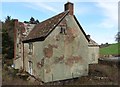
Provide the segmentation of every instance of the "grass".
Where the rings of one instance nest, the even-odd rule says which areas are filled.
[[[112,44],[106,47],[100,48],[100,55],[120,55],[120,49],[118,49],[120,45],[120,43],[114,43],[116,44]]]

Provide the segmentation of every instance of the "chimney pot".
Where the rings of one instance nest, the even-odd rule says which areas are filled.
[[[69,2],[68,2],[63,6],[65,7],[65,11],[69,10],[69,15],[74,15],[74,7],[73,3]]]
[[[87,36],[90,40],[90,35],[88,35]]]

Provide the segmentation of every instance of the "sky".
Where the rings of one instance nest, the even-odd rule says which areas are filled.
[[[118,1],[116,0],[79,0],[69,0],[70,2],[74,3],[74,14],[77,18],[79,22],[83,28],[86,33],[86,34],[90,34],[92,39],[96,41],[98,44],[105,43],[115,43],[115,35],[117,34],[118,30]],[[46,0],[48,1],[42,0],[19,0],[2,0],[2,3],[0,3],[0,14],[3,14],[1,15],[0,16],[0,20],[4,21],[7,15],[12,17],[10,18],[17,19],[22,22],[27,21],[32,17],[39,20],[40,22],[58,14],[64,11],[64,5],[68,0]]]

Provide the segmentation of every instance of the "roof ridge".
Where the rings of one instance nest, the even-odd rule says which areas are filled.
[[[60,15],[60,14],[69,12],[69,10],[68,10],[66,11],[65,11],[55,15],[55,16],[50,17],[37,24],[35,25],[37,25],[46,21],[55,17],[56,16]]]

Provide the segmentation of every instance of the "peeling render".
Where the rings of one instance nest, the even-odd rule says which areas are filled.
[[[79,28],[74,21],[74,20],[75,19],[70,16],[66,16],[65,20],[66,19],[72,21],[73,21],[72,27],[69,21],[68,23],[66,20],[67,27],[66,25],[66,33],[59,33],[61,32],[61,28],[60,26],[56,27],[56,29],[44,40],[46,41],[40,42],[33,42],[33,51],[32,55],[30,55],[28,54],[29,48],[29,44],[27,43],[25,43],[25,55],[24,53],[26,70],[27,72],[29,69],[28,62],[29,60],[33,61],[33,75],[37,77],[38,76],[42,81],[47,82],[59,80],[72,78],[75,77],[79,77],[83,75],[87,75],[88,69],[87,55],[86,55],[88,52],[88,48],[87,46],[88,44],[84,36],[81,32]],[[75,27],[76,26],[78,27]]]
[[[57,47],[59,46],[55,45],[48,44],[48,47],[43,49],[45,57],[50,58],[52,57],[53,53],[53,48],[59,48]]]
[[[24,65],[24,70],[35,76],[37,78],[38,78],[44,82],[49,82],[53,81],[69,79],[79,77],[88,75],[88,65],[92,63],[96,63],[97,62],[99,46],[97,49],[94,47],[90,47],[89,44],[88,40],[85,35],[83,31],[77,22],[74,16],[72,15],[67,15],[67,11],[66,13],[59,14],[59,15],[54,17],[56,20],[51,19],[47,20],[46,19],[47,25],[44,20],[43,25],[37,24],[39,25],[35,26],[35,31],[31,32],[29,31],[33,29],[33,25],[32,28],[29,26],[30,30],[27,32],[26,27],[22,31],[23,35],[28,38],[27,39],[25,39],[29,41],[24,42],[23,46],[21,43],[20,42],[20,47],[17,48],[16,51],[17,54],[20,53],[20,55],[24,55],[22,57],[14,61],[17,67],[23,67],[23,63]],[[32,39],[40,36],[43,36],[41,41],[40,39],[30,40]],[[62,16],[64,16],[64,19],[56,26],[57,23],[60,19],[61,21]],[[18,44],[21,37],[18,34],[17,38],[18,36],[20,37],[16,39]],[[37,32],[37,36],[35,34],[36,31],[38,31],[38,29],[42,29],[42,31],[41,32]],[[54,28],[52,32],[52,27],[55,27],[55,30]],[[28,34],[30,33],[29,37],[27,37],[27,34]],[[49,33],[47,37],[46,35],[47,33]],[[44,36],[46,36],[44,40],[43,38]],[[53,23],[51,22],[52,20],[53,22]],[[29,45],[32,44],[31,46]],[[32,36],[33,34],[33,38]]]
[[[64,61],[64,55],[63,55],[59,57],[56,57],[54,60],[54,64],[61,63]]]
[[[67,35],[65,36],[65,40],[67,43],[68,44],[72,42],[77,36],[78,35],[75,35],[77,31],[75,30],[77,29],[69,29],[68,27],[67,31]]]
[[[82,58],[79,56],[72,56],[66,60],[65,64],[71,67],[72,67],[74,63],[79,63],[81,61],[82,63]]]
[[[44,53],[45,57],[50,58],[52,57],[53,53],[53,47],[50,45],[48,45],[48,48],[44,48]]]

